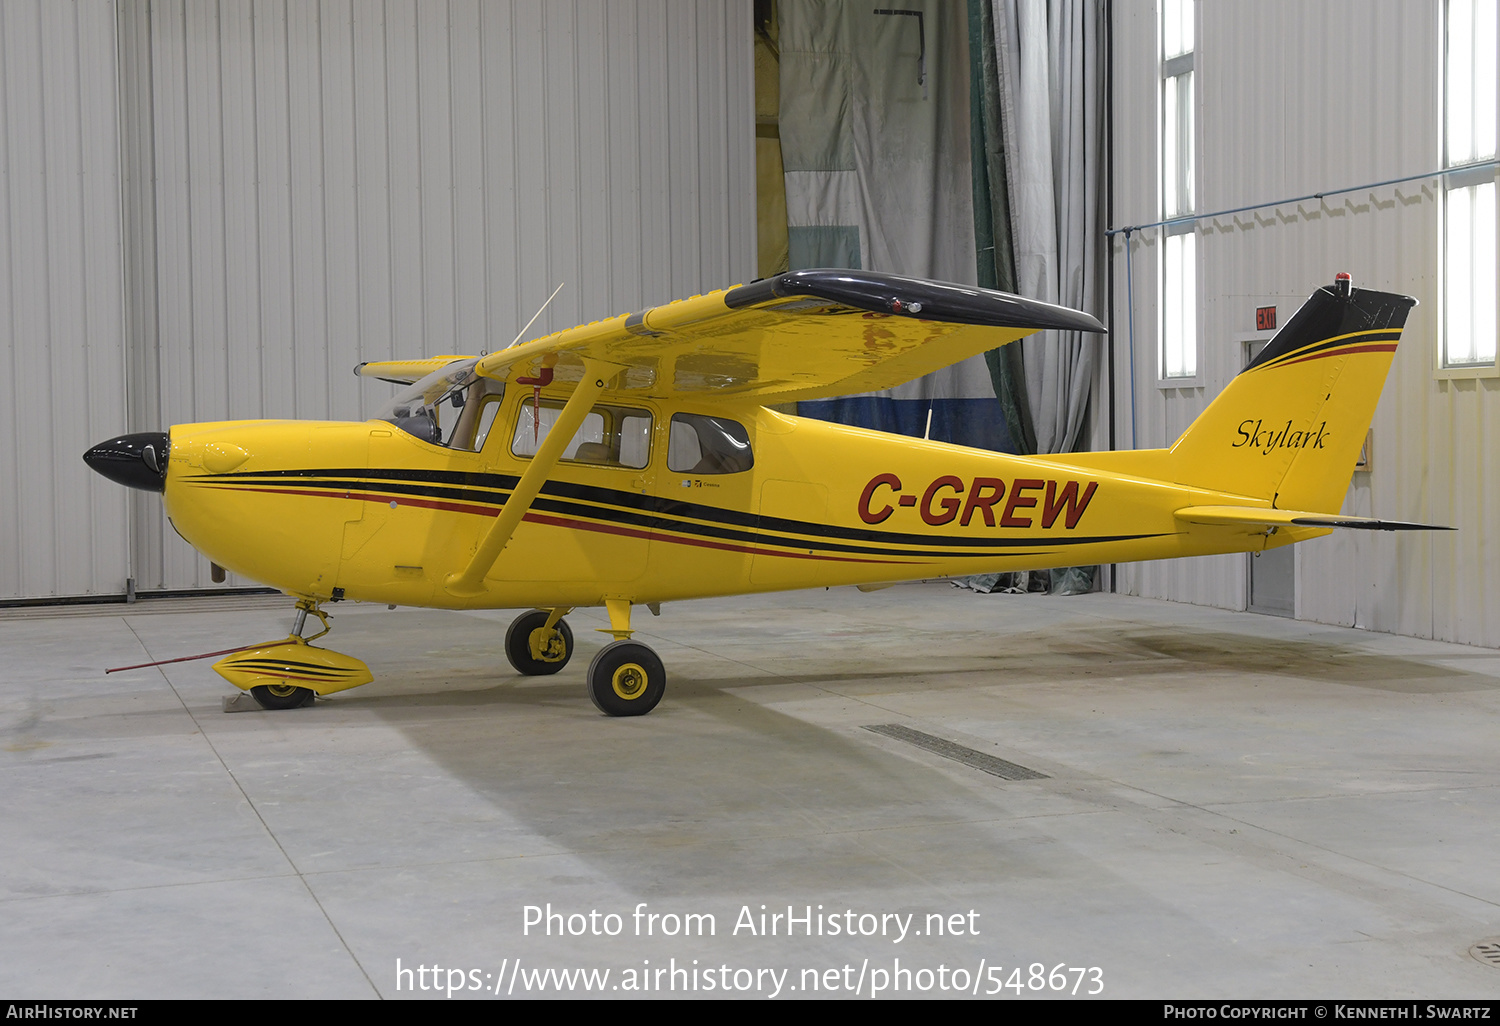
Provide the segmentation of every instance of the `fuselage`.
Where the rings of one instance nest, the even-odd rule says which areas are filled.
[[[703,406],[612,397],[615,419],[624,413],[635,436],[623,457],[617,434],[612,455],[586,441],[557,465],[476,594],[455,594],[445,583],[469,561],[528,465],[537,433],[531,389],[507,388],[476,451],[437,444],[389,422],[245,421],[174,426],[163,496],[172,524],[189,543],[222,567],[298,596],[455,608],[588,607],[613,598],[648,604],[697,597],[1254,550],[1324,533],[1301,529],[1272,536],[1240,526],[1188,526],[1172,515],[1179,508],[1247,499],[1086,464],[1078,458],[1017,457],[793,417],[758,406]],[[678,422],[695,418],[740,424],[751,454],[749,466],[679,455]]]

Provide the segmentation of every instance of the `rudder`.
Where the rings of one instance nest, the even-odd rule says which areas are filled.
[[[1266,500],[1279,508],[1334,512],[1340,508],[1408,314],[1417,301],[1408,296],[1351,288],[1348,276],[1340,274],[1333,285],[1319,288],[1248,367],[1237,376],[1171,447],[1169,462],[1179,483]]]

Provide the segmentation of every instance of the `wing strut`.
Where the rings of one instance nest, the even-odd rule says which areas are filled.
[[[471,561],[463,571],[447,576],[445,588],[451,595],[473,596],[484,592],[483,580],[508,542],[595,401],[623,366],[585,357],[582,378],[501,511],[495,522],[480,543]]]

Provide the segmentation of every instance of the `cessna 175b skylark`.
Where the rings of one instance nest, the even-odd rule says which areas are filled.
[[[563,616],[576,607],[606,607],[613,641],[597,652],[587,673],[590,698],[608,715],[643,715],[662,699],[666,672],[654,651],[632,639],[632,607],[698,597],[1270,549],[1345,528],[1419,528],[1338,513],[1413,298],[1353,288],[1346,274],[1317,292],[1169,449],[1019,457],[785,415],[764,405],[885,389],[1043,329],[1103,331],[1089,315],[996,291],[854,270],[805,270],[585,325],[484,355],[361,364],[356,373],[406,385],[376,419],[361,423],[254,421],[191,424],[109,440],[84,455],[90,467],[123,485],[160,492],[175,530],[214,563],[296,597],[296,625],[287,640],[230,653],[214,669],[269,708],[287,708],[373,679],[362,661],[308,643],[329,630],[322,603],[344,599],[460,609],[533,607],[508,628],[505,652],[521,674],[556,674],[571,659],[575,640]],[[324,623],[321,634],[302,636],[308,613]]]

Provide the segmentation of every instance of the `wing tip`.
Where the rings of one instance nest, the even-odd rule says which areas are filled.
[[[813,296],[869,312],[919,319],[993,327],[1049,329],[1108,334],[1104,326],[1092,315],[1065,307],[977,286],[908,277],[858,269],[814,268],[786,272],[726,291],[724,304],[731,308],[750,306],[780,298]]]

